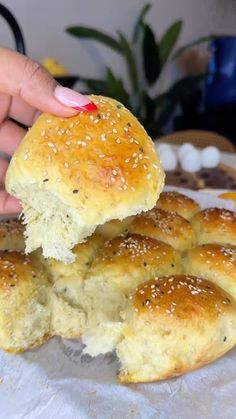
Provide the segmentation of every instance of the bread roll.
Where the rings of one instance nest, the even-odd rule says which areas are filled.
[[[108,241],[100,248],[96,257],[92,263],[91,268],[88,272],[86,281],[84,282],[83,299],[81,303],[87,313],[87,317],[88,321],[86,331],[82,334],[83,341],[86,345],[85,352],[93,356],[113,350],[116,343],[120,335],[120,330],[121,312],[126,307],[129,295],[140,283],[157,275],[167,275],[181,273],[183,272],[181,258],[177,251],[167,244],[148,237],[137,235],[131,235],[127,237],[121,236]]]
[[[1,252],[0,253],[0,347],[6,351],[14,353],[20,352],[37,346],[41,344],[51,336],[50,323],[50,302],[49,283],[44,273],[32,259],[22,253],[12,252]]]
[[[199,210],[200,212],[200,207],[196,201],[187,196],[175,191],[171,191],[167,192],[162,192],[156,204],[156,207],[166,211],[172,212],[176,212],[183,217],[188,220],[194,216]]]
[[[124,323],[122,331],[123,336],[116,350],[121,364],[121,368],[118,377],[119,382],[126,383],[146,382],[166,379],[174,377],[195,369],[215,360],[233,347],[236,342],[236,306],[234,300],[226,293],[214,284],[206,280],[195,277],[181,275],[154,279],[138,287],[131,306],[124,314]]]
[[[70,264],[65,264],[50,258],[43,261],[45,268],[51,279],[52,283],[52,293],[50,301],[52,316],[51,326],[53,334],[64,338],[73,339],[80,337],[81,333],[84,332],[87,323],[86,320],[86,314],[82,307],[85,297],[83,291],[83,282],[85,277],[96,254],[97,250],[102,244],[104,240],[98,234],[94,234],[83,243],[78,245],[73,249],[73,253],[76,257],[75,261]]]
[[[122,234],[123,234],[127,233],[127,229],[132,219],[132,217],[128,217],[122,221],[118,220],[112,220],[108,222],[103,225],[97,227],[96,232],[107,240],[109,240]]]
[[[19,251],[24,251],[25,247],[24,234],[24,227],[20,221],[19,220],[15,220],[11,219],[13,220],[8,220],[0,221],[0,251],[10,250]]]
[[[195,245],[195,238],[192,226],[189,222],[177,213],[169,212],[165,211],[161,209],[154,208],[153,210],[147,212],[140,215],[135,216],[127,228],[130,233],[142,234],[162,241],[169,244],[181,252],[186,252],[187,250]]]
[[[169,245],[165,243],[152,238],[136,234],[116,237],[111,240],[106,242],[99,250],[95,258],[92,263],[87,275],[86,283],[94,281],[102,281],[112,283],[126,295],[136,288],[140,283],[155,276],[161,276],[182,273],[183,269],[180,255],[176,250]]]
[[[192,225],[196,235],[198,244],[212,243],[214,242],[230,244],[236,245],[236,213],[225,209],[215,208],[208,208],[196,214],[191,220]]]
[[[190,250],[185,260],[185,271],[189,274],[196,275],[200,275],[218,285],[231,295],[236,301],[236,247],[229,245],[222,245],[213,243],[213,244],[202,245]]]
[[[128,216],[151,209],[155,204],[163,187],[164,175],[154,145],[143,128],[134,116],[122,105],[115,100],[99,96],[90,96],[98,108],[96,112],[81,112],[70,118],[61,118],[46,114],[42,114],[24,138],[12,159],[6,177],[6,187],[9,193],[21,200],[26,224],[26,253],[42,247],[44,257],[51,257],[67,263],[76,260],[71,249],[94,232],[96,227],[114,219],[122,220]]]

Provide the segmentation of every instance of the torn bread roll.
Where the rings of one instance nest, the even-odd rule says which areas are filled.
[[[91,100],[97,105],[97,112],[81,112],[70,118],[61,118],[43,113],[26,135],[13,157],[6,175],[6,190],[21,201],[26,225],[26,253],[31,252],[41,246],[45,257],[52,257],[67,263],[75,259],[71,249],[95,231],[96,227],[114,219],[122,220],[128,216],[149,210],[155,205],[164,183],[164,175],[159,159],[152,141],[138,121],[123,105],[112,99],[99,96],[91,96]]]
[[[51,333],[50,284],[44,271],[38,262],[31,257],[19,252],[0,251],[0,256],[0,348],[12,353],[17,353],[40,345],[51,337]]]

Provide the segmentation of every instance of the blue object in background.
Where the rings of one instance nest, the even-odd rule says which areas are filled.
[[[209,70],[210,74],[208,78],[206,89],[206,104],[211,105],[236,104],[236,37],[230,36],[223,36],[225,37],[220,37],[210,42],[210,47]]]

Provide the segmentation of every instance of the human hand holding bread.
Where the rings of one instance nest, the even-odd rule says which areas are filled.
[[[49,112],[62,117],[69,117],[77,114],[79,109],[84,111],[95,108],[87,98],[76,92],[58,85],[49,73],[36,62],[16,52],[2,48],[0,48],[0,65],[1,69],[0,88],[0,151],[12,156],[27,131],[20,126],[16,122],[20,123],[28,127],[34,123],[41,112]],[[2,189],[0,192],[0,214],[16,213],[22,210],[20,203],[14,197],[10,196]],[[1,158],[0,161],[0,179],[4,185],[5,175],[8,165],[7,161]]]
[[[177,193],[162,193],[158,201],[163,185],[164,175],[152,143],[139,123],[120,103],[108,98],[92,96],[90,100],[98,108],[92,112],[80,112],[73,116],[52,116],[51,112],[40,116],[19,147],[11,162],[6,181],[8,191],[21,200],[26,224],[26,252],[33,253],[26,257],[22,243],[22,227],[17,228],[17,221],[10,226],[3,223],[0,229],[0,270],[1,274],[0,295],[0,348],[15,353],[37,346],[56,334],[65,338],[81,338],[86,346],[83,351],[93,356],[115,350],[121,362],[118,378],[121,383],[145,382],[169,378],[182,374],[212,361],[231,349],[236,344],[236,312],[235,295],[236,255],[234,238],[236,234],[236,215],[230,211],[218,210],[201,210],[196,202]],[[5,240],[9,228],[15,229],[15,234]]]

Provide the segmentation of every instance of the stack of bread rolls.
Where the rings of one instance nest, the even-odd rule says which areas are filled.
[[[45,259],[39,250],[28,255],[24,254],[23,228],[20,221],[2,221],[0,225],[0,300],[0,345],[2,349],[14,353],[21,352],[39,345],[55,335],[67,338],[81,338],[85,346],[84,352],[94,356],[115,350],[120,361],[118,380],[123,383],[156,381],[180,375],[213,361],[236,345],[236,214],[225,209],[213,208],[201,210],[195,201],[176,192],[163,192],[153,209],[121,221],[113,220],[100,227],[85,242],[74,246],[75,261],[69,264],[49,258]]]
[[[98,109],[91,113],[81,113],[69,119],[42,114],[26,135],[12,159],[6,177],[6,187],[9,193],[22,200],[24,228],[20,221],[3,221],[0,225],[0,348],[14,354],[40,345],[54,335],[70,339],[81,338],[85,346],[84,352],[94,356],[116,350],[120,363],[118,380],[124,383],[153,381],[177,376],[211,362],[232,348],[236,342],[236,213],[214,208],[202,211],[195,201],[176,192],[163,192],[164,174],[153,143],[135,117],[117,101],[99,96],[91,96]]]

